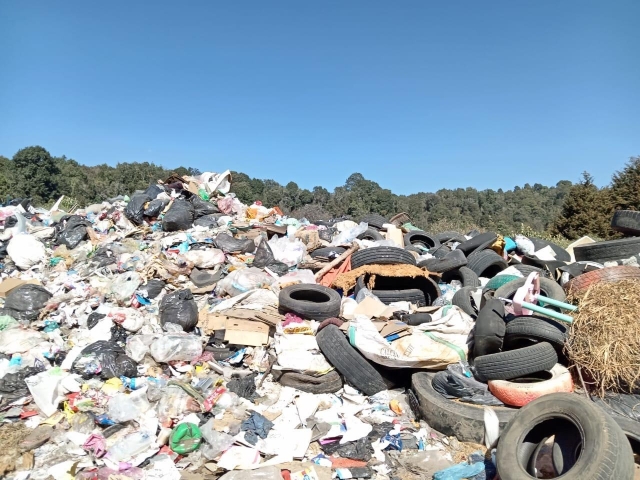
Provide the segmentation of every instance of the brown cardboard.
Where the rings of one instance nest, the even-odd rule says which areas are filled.
[[[402,332],[409,330],[409,326],[403,322],[399,321],[388,321],[380,331],[381,336],[385,337]]]
[[[220,312],[209,313],[206,308],[200,311],[199,316],[198,327],[202,329],[208,335],[217,330],[226,330],[228,322],[238,321],[239,320],[246,321],[252,324],[257,324],[266,327],[267,333],[270,327],[277,325],[283,317],[274,310],[267,307],[261,311],[245,309],[230,309]]]
[[[269,338],[269,327],[265,324],[249,320],[235,319],[229,319],[226,321],[225,336],[224,341],[237,345],[256,346],[267,345]]]
[[[0,298],[6,298],[6,297],[10,291],[18,287],[28,284],[41,285],[41,284],[37,279],[25,280],[15,278],[4,279],[0,284]]]

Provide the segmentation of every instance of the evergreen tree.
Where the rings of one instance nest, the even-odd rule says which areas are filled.
[[[587,235],[591,235],[605,239],[611,235],[610,226],[610,220],[612,212],[611,201],[611,195],[609,189],[600,189],[594,184],[592,176],[587,172],[583,172],[581,181],[570,189],[566,197],[561,211],[553,226],[552,231],[571,240]]]
[[[40,146],[34,146],[21,149],[13,156],[10,174],[13,184],[13,192],[23,197],[31,197],[36,204],[44,203],[58,196],[59,192],[59,175],[60,171],[58,165],[47,150]]]
[[[611,187],[612,199],[616,209],[635,210],[640,210],[640,156],[635,157],[631,157],[623,170],[615,173],[612,178],[612,185]]]

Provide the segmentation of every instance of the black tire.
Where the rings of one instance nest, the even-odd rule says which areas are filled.
[[[320,248],[315,250],[310,253],[310,256],[315,259],[329,260],[335,258],[340,255],[346,251],[346,249],[342,247],[326,247]]]
[[[532,265],[528,265],[519,263],[520,264],[514,264],[510,266],[514,267],[518,271],[526,278],[530,275],[529,274],[534,272],[538,273],[542,276],[549,276],[548,272],[538,267]]]
[[[623,431],[629,442],[632,450],[635,455],[640,455],[640,422],[623,417],[615,415],[610,415],[614,420]]]
[[[343,332],[336,325],[328,325],[317,334],[316,339],[320,349],[327,359],[342,375],[346,382],[350,384],[368,396],[373,395],[387,389],[382,377],[372,365],[354,348],[350,345]]]
[[[479,357],[500,352],[502,348],[506,328],[504,319],[505,315],[504,305],[498,299],[490,299],[479,312],[476,320],[474,332],[474,342],[473,353],[475,357]]]
[[[449,436],[454,436],[460,441],[478,443],[484,443],[484,410],[482,406],[469,404],[447,399],[433,389],[432,382],[435,373],[425,372],[420,372],[413,375],[411,389],[418,401],[418,408],[421,415],[428,424],[437,431]],[[497,414],[501,429],[505,428],[508,423],[516,414],[519,410],[508,407],[489,407]]]
[[[631,237],[622,239],[599,242],[576,247],[574,249],[574,254],[577,261],[591,261],[601,263],[629,258],[640,253],[640,237]]]
[[[294,312],[306,318],[321,321],[329,318],[336,317],[340,314],[341,300],[341,296],[336,291],[321,285],[305,284],[299,284],[286,287],[280,291],[279,298],[279,309],[281,313]]]
[[[373,228],[369,227],[365,232],[357,237],[358,239],[365,240],[369,240],[374,241],[383,240],[384,238],[379,232],[379,231]]]
[[[407,314],[402,316],[402,321],[408,325],[413,326],[418,326],[425,323],[429,323],[432,321],[432,317],[429,313],[419,312],[421,313]]]
[[[558,261],[567,262],[571,262],[571,257],[569,253],[563,248],[556,244],[543,239],[529,237],[534,246],[537,251],[549,245],[556,255],[555,259]]]
[[[468,258],[474,252],[483,250],[487,248],[492,245],[497,239],[497,235],[493,232],[487,232],[485,233],[479,234],[457,246],[456,249],[462,250]]]
[[[446,272],[442,275],[442,280],[447,283],[449,283],[454,280],[457,280],[461,282],[463,287],[480,287],[480,282],[478,276],[472,270],[467,267],[462,267],[458,269]]]
[[[404,235],[404,242],[405,246],[412,245],[421,245],[428,249],[440,246],[440,242],[433,236],[423,231],[411,231]]]
[[[615,212],[611,222],[611,228],[615,231],[617,231],[629,236],[640,236],[640,212],[627,210],[619,210]]]
[[[566,296],[562,287],[553,280],[541,277],[540,280],[540,289],[542,295],[562,302],[566,301]],[[512,299],[515,294],[517,289],[523,286],[526,282],[526,278],[521,278],[508,283],[497,289],[494,294],[494,298],[503,298]]]
[[[409,246],[405,246],[404,249],[405,250],[410,252],[414,252],[420,255],[421,255],[426,252],[412,245]]]
[[[428,271],[434,273],[441,273],[457,269],[466,265],[467,265],[467,259],[463,252],[455,250],[453,250],[444,257],[439,259],[435,258],[424,260],[418,263],[417,266],[427,268]]]
[[[555,436],[553,451],[554,465],[558,472],[558,478],[569,480],[633,480],[635,467],[633,453],[623,431],[610,416],[579,395],[568,393],[553,393],[541,397],[524,406],[509,423],[501,434],[497,450],[496,462],[500,478],[511,480],[529,480],[535,477],[535,459],[542,445],[551,437]]]
[[[507,262],[499,255],[492,250],[482,250],[468,256],[468,262],[467,267],[473,271],[480,277],[485,277],[492,278],[498,273],[508,268]]]
[[[454,242],[462,243],[467,241],[466,237],[462,234],[458,232],[442,232],[444,233],[437,234],[433,237],[441,243]]]
[[[567,326],[557,321],[541,316],[522,316],[514,318],[507,323],[504,341],[504,350],[514,350],[534,343],[547,342],[554,346],[557,351],[562,351],[568,332]]]
[[[512,281],[520,279],[521,277],[516,275],[502,274],[501,275],[497,275],[492,278],[487,282],[483,288],[483,293],[491,292],[489,293],[495,292],[499,288],[504,285]]]
[[[401,264],[416,265],[416,259],[411,253],[401,248],[395,247],[388,247],[374,247],[356,251],[351,258],[351,264],[353,269],[355,269],[365,265],[382,264]]]
[[[547,342],[543,342],[538,344],[516,350],[509,351],[476,357],[474,363],[475,368],[478,378],[483,381],[492,380],[510,380],[537,372],[550,370],[558,361],[557,353],[553,346]]]
[[[411,277],[387,277],[376,275],[376,286],[371,292],[384,303],[387,304],[400,301],[406,301],[419,306],[430,306],[441,293],[438,286],[432,279],[423,277],[409,278]],[[354,294],[357,295],[360,290],[365,287],[366,283],[364,276],[357,278]],[[399,288],[385,288],[394,286]],[[380,285],[380,288],[376,287]]]
[[[454,294],[451,301],[452,305],[458,306],[464,312],[470,316],[474,319],[477,318],[477,310],[472,302],[471,297],[471,293],[478,288],[476,287],[463,287]]]
[[[337,371],[333,370],[326,374],[316,377],[309,375],[292,372],[284,372],[275,380],[282,385],[294,388],[306,392],[315,394],[334,393],[340,390],[343,386],[342,379]]]
[[[447,255],[452,251],[448,246],[444,245],[441,244],[441,245],[429,250],[428,253],[432,255],[436,258],[439,259],[443,258]]]
[[[378,214],[370,214],[364,216],[361,221],[367,223],[369,227],[375,228],[379,230],[383,229],[383,225],[390,222],[386,218]]]

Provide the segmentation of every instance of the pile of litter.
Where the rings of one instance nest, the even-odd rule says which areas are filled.
[[[607,328],[621,329],[638,315],[640,237],[625,237],[623,246],[583,239],[566,249],[538,238],[506,237],[489,231],[429,233],[414,226],[405,212],[389,218],[373,214],[354,220],[312,221],[287,217],[277,206],[243,205],[230,191],[232,179],[229,172],[188,177],[174,175],[146,189],[70,212],[35,207],[22,198],[0,207],[0,307],[0,476],[11,479],[124,479],[327,480],[334,477],[387,479],[414,476],[439,479],[535,478],[539,473],[596,472],[608,465],[616,479],[633,479],[631,440],[640,438],[636,413],[637,325],[609,336]],[[574,391],[573,361],[585,367],[586,386],[597,380],[605,395],[598,403],[587,399],[589,391]],[[547,456],[544,468],[533,458],[551,436],[565,456]],[[624,223],[625,235],[640,235],[640,226]],[[523,438],[534,427],[539,448]],[[565,290],[577,296],[578,309],[567,302]],[[612,369],[627,383],[613,382]]]

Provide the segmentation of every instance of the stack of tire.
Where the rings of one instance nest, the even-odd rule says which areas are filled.
[[[401,301],[406,301],[419,306],[429,306],[441,294],[436,282],[426,277],[400,277],[376,275],[375,280],[375,285],[372,291],[383,303],[388,304]],[[382,246],[384,247],[375,247],[359,250],[352,255],[351,260],[352,269],[370,265],[416,265],[416,260],[412,253],[402,248]],[[356,295],[369,284],[369,275],[361,275],[356,282],[355,291]]]

